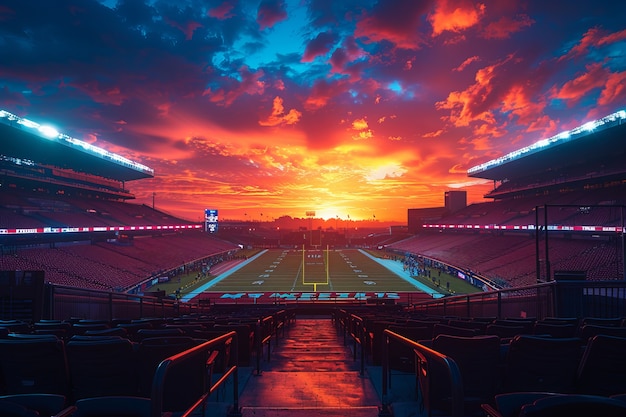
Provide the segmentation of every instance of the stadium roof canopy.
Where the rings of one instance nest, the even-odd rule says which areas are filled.
[[[6,156],[29,160],[34,162],[91,174],[120,181],[126,181],[154,177],[154,172],[151,168],[90,144],[60,133],[53,128],[39,124],[17,116],[4,110],[0,110],[0,154]]]
[[[470,177],[484,178],[497,181],[520,178],[573,166],[591,164],[595,161],[622,158],[626,155],[626,111],[622,110],[595,121],[586,124],[566,132],[561,133],[550,138],[541,140],[527,147],[523,148],[469,169],[467,173]]]

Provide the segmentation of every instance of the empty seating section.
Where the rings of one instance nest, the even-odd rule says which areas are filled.
[[[438,410],[450,415],[479,416],[532,415],[541,398],[557,395],[568,396],[560,402],[590,397],[606,398],[626,394],[626,361],[623,354],[626,348],[626,321],[623,317],[595,318],[560,317],[528,318],[464,317],[427,315],[402,306],[360,306],[333,308],[333,319],[340,331],[362,337],[364,359],[370,367],[388,366],[394,371],[389,376],[392,380],[398,375],[410,375],[416,383],[416,394],[434,416]],[[190,351],[225,334],[232,334],[237,341],[238,350],[230,350],[232,341],[206,351],[190,360],[191,365],[181,361],[171,367],[158,404],[165,412],[183,411],[204,392],[214,373],[221,374],[234,364],[252,368],[255,359],[264,356],[259,341],[269,335],[277,336],[295,315],[295,309],[286,309],[280,306],[256,306],[216,305],[207,313],[174,318],[150,317],[139,319],[93,320],[84,319],[46,320],[34,322],[0,321],[0,330],[6,330],[0,337],[0,411],[3,396],[23,394],[46,394],[64,397],[63,407],[75,405],[86,416],[99,407],[123,407],[145,411],[154,404],[154,382],[165,359],[182,352]],[[408,348],[401,340],[388,340],[389,331],[419,344],[423,349]],[[450,406],[461,393],[463,409],[459,414],[450,414]],[[460,374],[459,381],[452,378],[451,369]]]
[[[48,404],[46,409],[56,408],[49,415],[55,414],[63,408],[72,406],[78,416],[100,415],[107,410],[108,415],[150,415],[149,411],[155,404],[155,386],[162,390],[158,403],[161,410],[174,413],[184,411],[204,394],[214,374],[221,376],[232,365],[251,366],[253,356],[263,354],[253,349],[257,339],[269,336],[256,333],[262,321],[270,326],[264,330],[274,335],[293,318],[293,314],[278,307],[266,306],[258,308],[238,309],[218,308],[209,315],[172,318],[121,319],[110,321],[77,319],[65,320],[45,320],[32,323],[12,321],[0,321],[0,329],[7,329],[0,338],[0,415],[15,409],[16,395],[28,395],[30,408],[37,403]],[[167,358],[192,350],[196,352],[187,359],[177,360],[166,373],[157,376],[157,370]],[[228,329],[241,330],[247,340],[242,358],[229,349],[238,335]],[[227,334],[233,335],[211,348],[197,350],[202,346]],[[104,332],[117,329],[117,334]],[[156,386],[155,377],[160,379]]]
[[[106,200],[90,198],[75,198],[61,195],[52,196],[36,194],[30,195],[3,189],[0,210],[0,228],[65,227],[122,226],[179,225],[190,223],[154,209],[148,206],[111,200]]]
[[[418,235],[389,245],[389,249],[424,256],[462,268],[467,268],[479,274],[492,279],[501,278],[515,286],[535,284],[536,280],[536,239],[526,234],[494,235],[487,235],[462,232],[452,232],[436,233],[426,231]],[[588,280],[616,279],[621,276],[624,266],[614,243],[603,240],[552,238],[550,242],[550,259],[552,270],[586,270]],[[544,247],[542,239],[539,246],[543,254]]]
[[[136,285],[162,271],[176,268],[186,263],[236,249],[236,245],[208,236],[198,230],[181,233],[154,231],[163,239],[137,235],[133,245],[117,245],[106,243],[107,235],[83,233],[74,236],[73,244],[54,242],[54,249],[47,238],[38,237],[24,247],[10,243],[1,245],[0,270],[45,270],[47,282],[82,288],[104,290],[123,290]],[[186,225],[190,223],[147,206],[103,199],[73,197],[61,195],[48,195],[3,189],[0,205],[0,229],[34,229],[48,227],[156,226]]]
[[[136,238],[130,246],[103,242],[94,244],[59,245],[55,248],[42,248],[22,249],[14,253],[0,255],[0,270],[45,270],[46,280],[52,283],[90,289],[117,290],[130,287],[162,271],[176,268],[188,262],[237,249],[233,244],[212,238],[199,231],[187,231],[184,235],[174,234],[163,237],[152,237]]]
[[[394,372],[411,373],[415,371],[417,353],[400,342],[385,338],[385,329],[433,350],[453,360],[461,373],[464,402],[464,416],[518,416],[523,405],[532,403],[547,393],[572,396],[600,396],[605,398],[626,393],[626,320],[621,317],[606,318],[546,317],[540,320],[532,318],[477,318],[430,316],[407,309],[374,309],[365,307],[342,308],[335,312],[335,320],[346,334],[364,334],[367,339],[364,355],[369,364],[379,365],[386,360]],[[445,415],[451,415],[445,410],[454,390],[445,369],[433,362],[428,369],[430,376],[427,389],[429,398],[420,400],[428,403],[432,416],[443,410]],[[381,357],[384,343],[388,343],[389,358]],[[360,332],[346,327],[361,323],[364,329]]]
[[[0,228],[31,228],[44,227],[48,225],[44,222],[27,215],[21,214],[22,208],[15,208],[13,209],[4,207],[0,207]]]
[[[225,252],[237,248],[236,246],[230,243],[208,237],[202,232],[188,232],[181,236],[174,234],[165,236],[161,238],[135,238],[132,246],[114,246],[108,245],[107,249],[121,254],[130,258],[140,260],[153,266],[152,273],[159,270],[168,269],[201,258]]]

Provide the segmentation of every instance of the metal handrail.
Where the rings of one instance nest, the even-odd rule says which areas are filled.
[[[263,355],[263,346],[267,344],[267,361],[269,362],[271,358],[271,340],[275,330],[274,316],[268,316],[261,319],[257,322],[255,332],[256,354],[256,375],[261,375],[261,358]]]
[[[232,375],[233,379],[233,416],[239,415],[239,408],[238,367],[238,339],[236,331],[232,331],[184,351],[164,359],[158,366],[154,375],[151,395],[152,401],[152,417],[162,417],[165,384],[169,369],[192,356],[210,352],[214,347],[222,345],[232,339],[232,344],[231,355],[234,355],[231,362],[232,364],[216,382],[209,381],[210,387],[204,387],[205,392],[192,406],[187,409],[181,417],[188,416],[204,405],[211,394],[216,390]],[[207,367],[212,367],[214,363],[207,363]],[[207,357],[214,358],[210,353]]]
[[[438,364],[446,369],[450,382],[450,386],[451,398],[450,402],[451,408],[451,417],[462,417],[464,414],[464,402],[463,385],[460,371],[458,366],[455,361],[451,358],[399,334],[386,329],[383,333],[385,338],[383,353],[382,376],[382,405],[379,415],[380,417],[392,415],[390,407],[389,398],[388,387],[391,376],[389,361],[390,352],[389,347],[389,341],[394,340],[412,348],[415,354],[417,361],[416,371],[418,379],[422,387],[422,395],[429,395],[428,386],[422,386],[427,384],[430,377],[430,372],[434,363]],[[426,405],[430,408],[429,398],[423,398]],[[431,411],[427,410],[429,416]]]
[[[365,350],[366,341],[365,332],[365,328],[364,323],[362,318],[354,314],[350,314],[348,318],[349,322],[349,331],[350,335],[354,342],[353,358],[356,362],[357,356],[357,347],[360,347],[360,375],[364,375],[365,371],[365,359],[366,355]]]

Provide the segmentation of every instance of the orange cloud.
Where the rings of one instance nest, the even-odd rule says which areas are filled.
[[[560,60],[570,59],[584,54],[588,51],[590,47],[597,43],[601,36],[598,28],[591,28],[584,34],[582,38],[578,44],[571,48],[569,52],[561,57],[560,56]]]
[[[253,72],[246,66],[244,66],[239,69],[239,74],[241,81],[228,85],[229,89],[220,89],[214,91],[210,89],[205,90],[202,95],[205,96],[209,96],[209,101],[223,105],[227,107],[229,106],[242,95],[262,95],[265,90],[265,83],[260,79],[265,75],[262,70]]]
[[[390,42],[399,48],[410,49],[418,49],[424,42],[419,30],[422,17],[426,12],[426,2],[412,1],[403,2],[403,7],[397,7],[397,2],[385,1],[381,1],[376,4],[371,13],[358,22],[355,31],[355,37],[364,39],[370,42],[375,42],[386,41]]]
[[[573,103],[577,102],[590,92],[595,89],[603,87],[608,76],[608,72],[600,63],[595,63],[593,64],[587,65],[585,73],[570,81],[565,83],[558,91],[555,96],[557,98],[569,101]]]
[[[606,80],[604,87],[600,96],[598,102],[601,106],[609,105],[620,97],[624,97],[626,94],[626,72],[621,72],[619,73],[613,73],[609,74]]]
[[[259,125],[264,126],[269,126],[290,125],[295,124],[301,119],[302,113],[294,109],[289,110],[289,112],[285,115],[285,110],[283,104],[283,99],[277,96],[273,101],[273,109],[271,115],[267,119],[259,121]]]
[[[456,126],[468,126],[471,122],[479,120],[488,120],[492,118],[489,111],[478,111],[480,102],[484,100],[491,93],[493,88],[490,83],[494,70],[495,66],[491,66],[480,69],[476,74],[475,79],[476,83],[472,85],[463,91],[451,91],[445,101],[436,102],[436,109],[442,109],[451,110],[450,116],[446,118]]]
[[[517,118],[517,123],[523,125],[529,126],[530,131],[532,126],[542,116],[547,104],[545,99],[537,95],[526,85],[520,84],[516,84],[509,89],[502,101],[502,110],[509,113]]]
[[[485,5],[481,3],[451,1],[445,0],[440,0],[435,7],[435,11],[428,17],[433,29],[432,36],[437,36],[447,31],[452,32],[460,32],[476,25],[485,13]]]
[[[598,40],[598,45],[602,46],[614,43],[625,40],[626,38],[626,29],[607,35],[603,37]]]
[[[453,69],[453,71],[458,72],[460,72],[464,70],[470,64],[479,60],[479,57],[477,56],[473,56],[469,58],[468,58],[456,68]]]
[[[344,91],[346,85],[344,81],[329,82],[325,80],[317,81],[311,90],[311,94],[304,102],[305,109],[313,111],[323,107],[334,97]]]
[[[366,120],[364,119],[356,119],[358,120],[354,120],[352,124],[352,128],[355,130],[364,130],[368,128],[368,124]]]
[[[354,135],[351,137],[355,140],[361,140],[368,139],[373,137],[373,133],[372,131],[368,129],[369,130],[361,131],[356,135]]]
[[[515,19],[508,17],[502,17],[497,21],[490,23],[483,29],[482,34],[485,39],[508,39],[512,33],[518,32],[527,27],[531,26],[535,22],[528,15],[520,15]]]
[[[442,129],[435,131],[426,133],[421,137],[427,138],[431,138],[441,136],[444,132],[444,130]]]
[[[541,115],[531,122],[525,131],[530,132],[536,131],[541,132],[543,137],[550,136],[555,133],[558,126],[557,123],[558,121],[546,115]]]
[[[584,34],[579,43],[573,47],[564,55],[559,58],[559,60],[565,60],[575,58],[584,55],[589,52],[592,48],[606,46],[626,39],[626,29],[606,35],[598,28],[591,28]]]

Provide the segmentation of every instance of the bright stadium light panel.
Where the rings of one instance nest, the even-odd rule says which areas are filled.
[[[22,118],[18,119],[18,124],[20,124],[30,128],[38,128],[39,126],[40,125],[36,123],[27,119]]]
[[[41,134],[49,138],[54,138],[59,136],[59,132],[57,130],[50,126],[40,126],[38,129]]]
[[[35,134],[46,139],[55,141],[74,148],[80,148],[85,151],[99,156],[104,159],[112,160],[120,164],[150,175],[154,176],[154,171],[153,169],[114,153],[80,140],[58,132],[58,131],[50,126],[42,125],[28,119],[23,118],[4,110],[0,110],[0,118],[6,118],[11,122],[16,121],[17,124],[33,129]]]
[[[573,139],[577,136],[589,133],[600,128],[606,128],[615,124],[621,124],[626,118],[626,110],[621,110],[604,117],[600,119],[589,122],[568,131],[562,132],[556,135],[546,139],[542,139],[529,146],[516,150],[500,157],[486,162],[468,169],[467,174],[469,175],[485,171],[488,169],[495,167],[519,158],[527,154],[533,153],[550,146],[554,146],[562,142]]]

